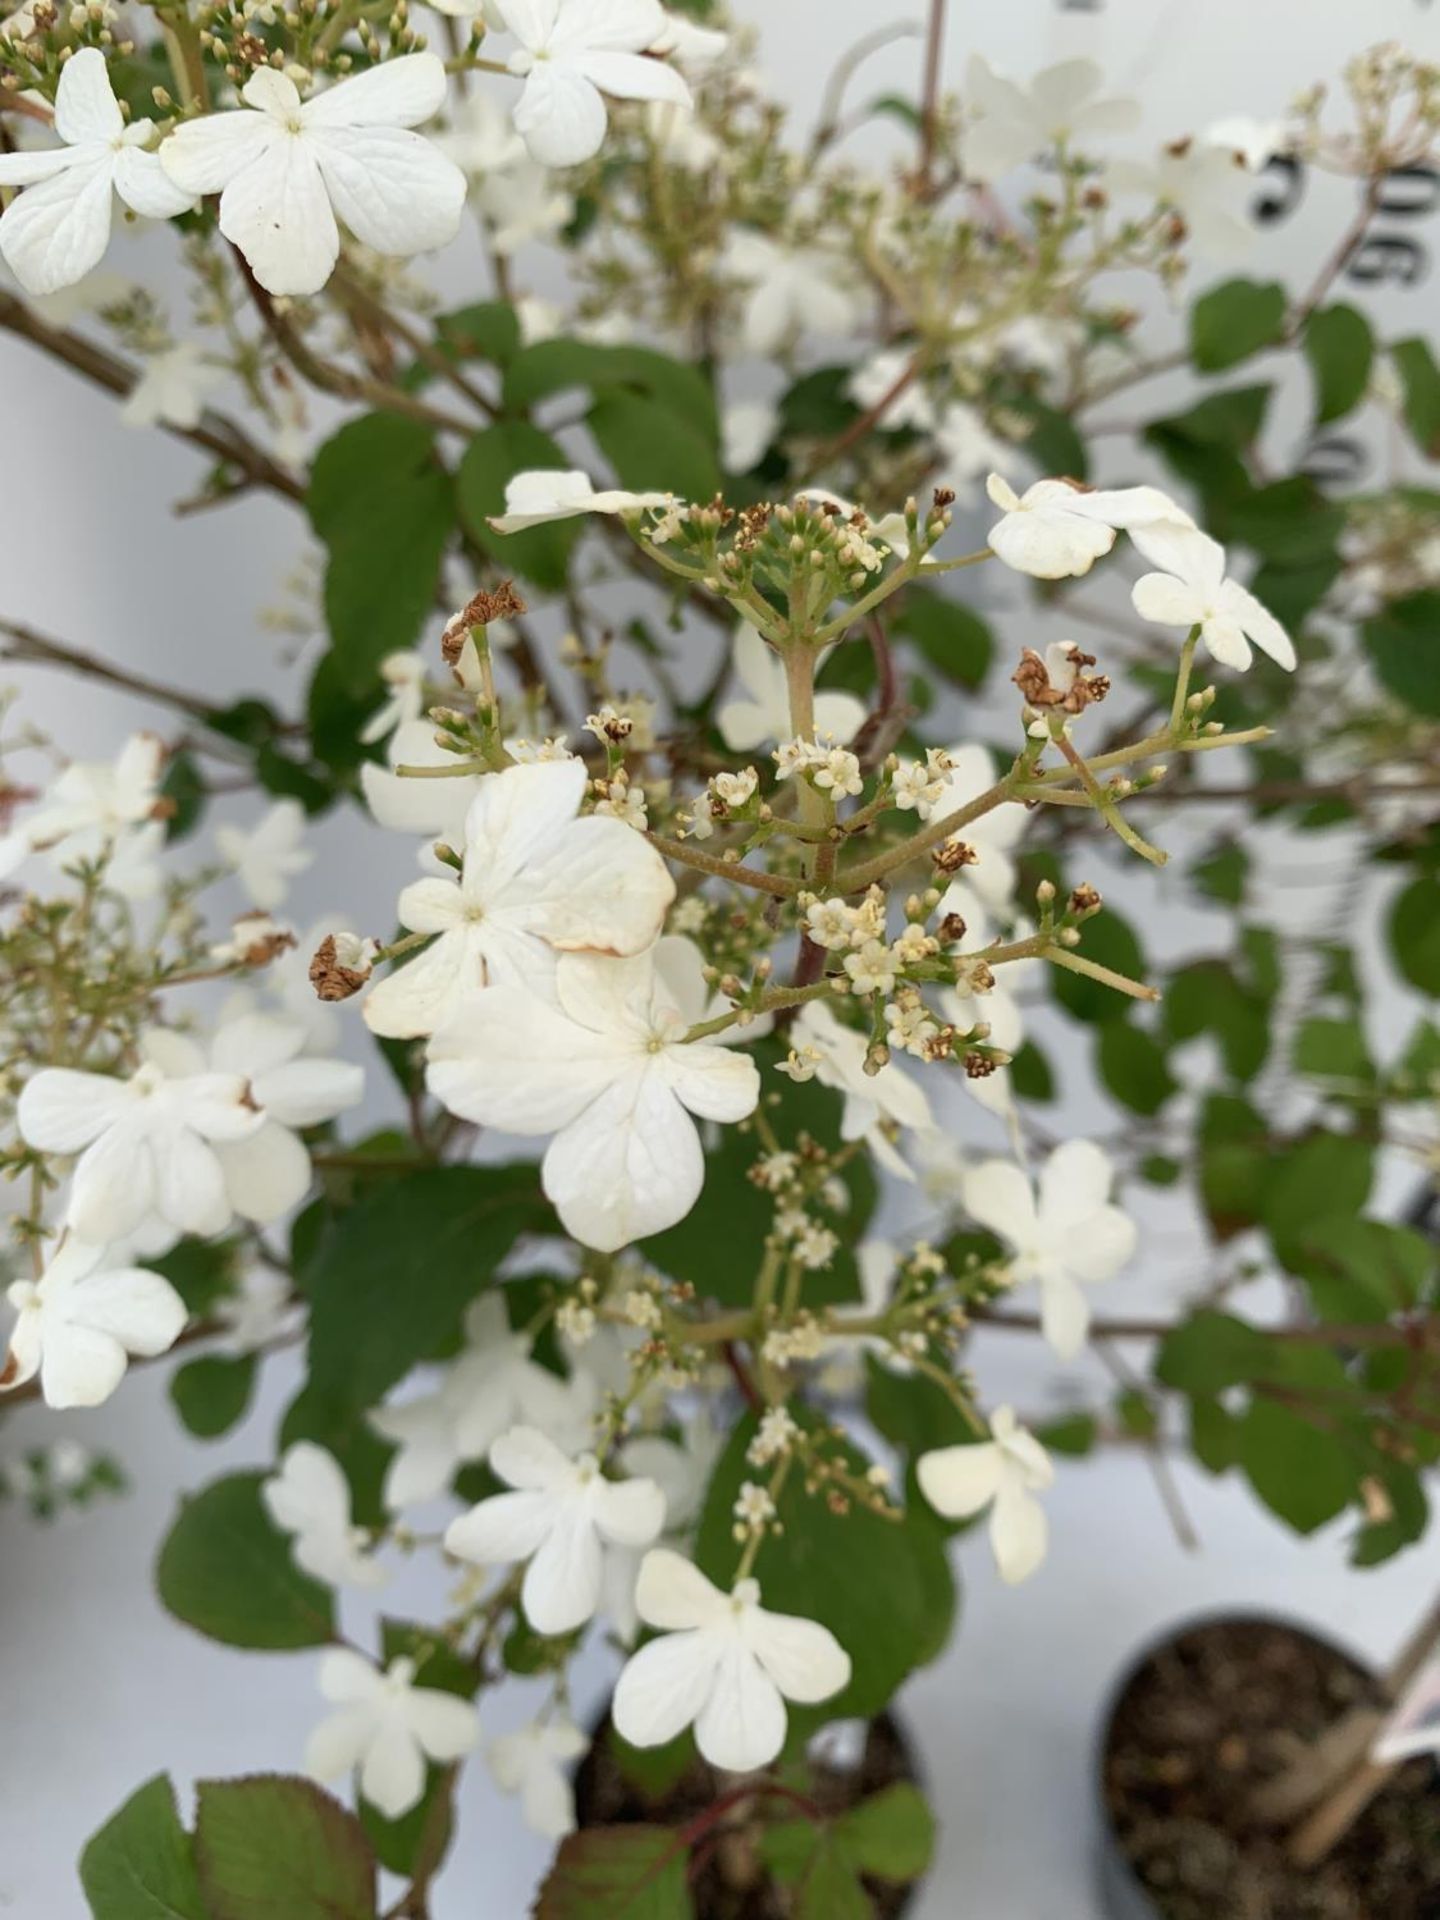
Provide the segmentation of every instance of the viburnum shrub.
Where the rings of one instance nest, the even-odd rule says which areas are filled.
[[[685,1916],[725,1823],[798,1915],[866,1913],[874,1885],[920,1875],[932,1842],[921,1794],[903,1782],[838,1815],[808,1791],[817,1728],[877,1714],[946,1645],[956,1608],[950,1534],[982,1523],[1002,1582],[1041,1577],[1059,1460],[1115,1439],[1243,1475],[1281,1520],[1305,1533],[1348,1513],[1357,1562],[1376,1564],[1420,1538],[1440,1425],[1435,1257],[1393,1172],[1434,1166],[1440,1036],[1429,1019],[1378,1055],[1366,1015],[1379,964],[1350,918],[1296,935],[1250,882],[1257,848],[1316,844],[1361,878],[1385,862],[1388,962],[1420,996],[1440,993],[1440,535],[1421,461],[1440,452],[1440,371],[1423,339],[1381,340],[1341,286],[1393,178],[1435,164],[1437,72],[1381,47],[1272,128],[1238,122],[1163,145],[1151,168],[1106,153],[1139,119],[1084,60],[1014,83],[972,58],[958,98],[942,86],[943,0],[933,6],[922,87],[887,163],[847,160],[861,50],[839,66],[814,137],[796,141],[719,10],[630,0],[440,0],[421,33],[403,0],[188,0],[132,11],[29,0],[0,26],[1,325],[206,456],[195,507],[266,491],[309,515],[325,578],[295,706],[213,699],[163,687],[80,641],[1,621],[8,658],[100,677],[174,716],[94,765],[9,724],[0,955],[15,1314],[3,1386],[60,1410],[97,1405],[135,1364],[184,1348],[170,1391],[185,1426],[209,1438],[240,1422],[267,1354],[303,1369],[271,1449],[185,1502],[158,1556],[158,1593],[177,1619],[233,1647],[316,1651],[317,1725],[306,1753],[274,1757],[355,1797],[356,1816],[297,1774],[201,1785],[192,1833],[163,1778],[142,1787],[86,1848],[81,1878],[97,1916],[424,1915],[443,1867],[460,1769],[476,1755],[560,1852],[537,1911]],[[714,1795],[691,1820],[574,1833],[572,1659],[597,1637],[616,1649],[606,1752],[653,1797],[704,1762]],[[1271,166],[1351,181],[1354,213],[1305,288],[1210,277]],[[1039,1334],[1064,1361],[1125,1335],[1150,1341],[1113,1396],[1040,1422],[994,1401],[968,1350],[976,1326]],[[416,852],[391,927],[322,922],[311,823],[340,808]],[[1122,1199],[1141,1183],[1187,1196],[1198,1221],[1190,1305],[1124,1321],[1092,1317],[1141,1240]],[[1385,479],[1348,495],[1267,419],[1278,380],[1300,387],[1317,431],[1378,408],[1390,429]],[[45,1513],[119,1484],[68,1422],[57,1445],[13,1463],[9,1486]],[[120,277],[114,226],[168,221],[194,307]],[[1110,1101],[1105,1142],[1057,1136],[1044,1106],[1089,1056]],[[1220,917],[1214,953],[1148,959],[1144,935],[1181,893]],[[1203,390],[1116,433],[1105,408],[1183,364]],[[473,294],[442,298],[413,262],[468,224]],[[490,1736],[483,1696],[517,1674],[539,1695],[530,1725]],[[376,1613],[398,1564],[429,1568],[420,1617]],[[564,256],[564,305],[529,290],[537,242]],[[217,927],[204,896],[230,874],[252,910]],[[1178,322],[1139,311],[1156,287],[1194,301]]]

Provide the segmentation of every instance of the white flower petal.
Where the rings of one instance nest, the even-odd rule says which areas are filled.
[[[20,1133],[28,1144],[44,1152],[71,1154],[80,1152],[134,1108],[134,1095],[126,1082],[108,1076],[62,1068],[45,1068],[33,1076],[20,1092],[16,1116]]]
[[[748,1055],[708,1041],[668,1047],[664,1056],[672,1088],[685,1107],[700,1117],[725,1122],[736,1122],[754,1112],[761,1094],[760,1074],[754,1062]]]
[[[465,175],[426,138],[401,127],[366,126],[356,129],[340,126],[315,127],[303,142],[315,158],[335,212],[362,243],[385,256],[408,256],[446,246],[457,234],[466,196]],[[376,77],[388,70],[382,66],[363,78]]]
[[[613,1724],[623,1739],[639,1749],[667,1744],[696,1719],[710,1697],[726,1642],[722,1637],[703,1631],[674,1632],[645,1646],[629,1658],[616,1684],[611,1706]]]
[[[224,1143],[212,1150],[221,1167],[226,1196],[232,1209],[243,1218],[263,1225],[283,1218],[304,1199],[312,1180],[311,1160],[303,1143],[287,1127],[271,1121],[246,1140]]]
[[[535,1492],[514,1492],[494,1496],[481,1502],[448,1525],[444,1544],[448,1552],[481,1566],[508,1564],[528,1559],[538,1549],[546,1535],[553,1513],[553,1503],[547,1495]]]
[[[1102,1206],[1108,1197],[1114,1177],[1112,1164],[1103,1150],[1092,1141],[1073,1139],[1063,1143],[1052,1152],[1040,1174],[1038,1183],[1040,1213],[1047,1227],[1064,1228],[1078,1225]]]
[[[165,172],[179,190],[191,196],[221,193],[243,169],[259,161],[284,138],[267,114],[240,109],[209,115],[182,123],[162,144],[157,155]]]
[[[181,189],[165,171],[158,154],[134,145],[125,145],[116,153],[113,177],[114,188],[124,203],[143,218],[166,219],[191,209],[195,204],[193,195]]]
[[[990,1543],[1001,1579],[1008,1584],[1018,1584],[1036,1571],[1044,1559],[1048,1545],[1048,1520],[1042,1505],[1017,1482],[1007,1479],[997,1493],[989,1527]]]
[[[1043,1335],[1055,1353],[1063,1360],[1073,1360],[1084,1347],[1091,1317],[1090,1306],[1080,1287],[1070,1273],[1057,1271],[1043,1275],[1041,1283],[1041,1321]]]
[[[319,127],[374,128],[405,128],[417,126],[437,113],[445,101],[447,83],[443,62],[433,53],[423,52],[385,61],[318,94],[304,105],[302,115],[306,131]]]
[[[621,1067],[614,1042],[578,1026],[558,1010],[517,986],[496,985],[477,995],[434,1036],[430,1046],[426,1085],[449,1110],[477,1123],[520,1134],[550,1133],[572,1122],[611,1082]]]
[[[461,1759],[476,1746],[479,1733],[478,1715],[472,1703],[456,1695],[434,1688],[417,1687],[411,1691],[406,1702],[406,1715],[413,1733],[426,1754],[437,1763],[447,1764]]]
[[[745,1618],[745,1639],[768,1676],[788,1700],[810,1705],[830,1698],[849,1684],[852,1670],[851,1659],[834,1635],[820,1623],[803,1617],[770,1612],[757,1605]]]
[[[637,1582],[636,1605],[641,1618],[650,1626],[670,1631],[713,1626],[725,1620],[730,1612],[730,1601],[692,1562],[670,1548],[656,1548],[644,1556]]]
[[[1141,617],[1163,625],[1187,628],[1202,620],[1205,612],[1204,604],[1191,586],[1167,573],[1155,572],[1143,576],[1135,582],[1132,592],[1132,605]]]
[[[992,1160],[966,1170],[962,1176],[962,1194],[966,1211],[981,1225],[1013,1243],[1033,1236],[1036,1218],[1034,1195],[1029,1181],[1019,1168],[1008,1162]]]
[[[695,1124],[661,1075],[640,1065],[615,1081],[554,1137],[542,1163],[542,1183],[568,1232],[586,1246],[608,1253],[675,1224],[691,1210],[704,1185],[704,1156]]]
[[[695,1721],[696,1747],[712,1765],[734,1772],[748,1772],[768,1765],[783,1748],[787,1722],[781,1694],[749,1650],[737,1640],[724,1647],[708,1700]]]
[[[1004,1476],[1004,1464],[1000,1448],[994,1443],[985,1442],[972,1445],[956,1445],[924,1453],[916,1463],[917,1480],[926,1498],[935,1510],[950,1520],[968,1518],[979,1512],[995,1498]]]
[[[69,145],[99,144],[110,145],[120,139],[125,130],[125,121],[109,80],[106,58],[99,49],[93,47],[76,50],[62,68],[55,98],[54,128],[59,137]]]
[[[623,1481],[605,1483],[595,1502],[595,1524],[603,1538],[619,1546],[638,1548],[649,1546],[659,1535],[666,1522],[666,1500],[660,1486],[650,1479],[636,1477]]]
[[[321,173],[308,143],[294,137],[270,141],[225,187],[220,200],[219,223],[222,234],[240,249],[260,285],[273,295],[308,295],[319,291],[328,279],[339,253],[339,234]],[[171,164],[171,178],[178,178]]]
[[[603,1565],[601,1543],[589,1513],[576,1502],[551,1509],[551,1525],[526,1570],[520,1594],[527,1620],[538,1633],[549,1636],[570,1632],[593,1617],[600,1599]]]
[[[514,124],[534,159],[547,167],[562,168],[580,164],[597,154],[603,143],[608,122],[606,106],[599,90],[580,72],[553,62],[540,62],[530,71],[513,114]]]
[[[403,1725],[393,1721],[378,1729],[372,1738],[361,1762],[359,1783],[362,1796],[388,1818],[397,1819],[417,1805],[423,1796],[426,1774],[424,1758],[417,1740]]]
[[[108,155],[91,160],[87,153],[39,184],[28,187],[0,216],[0,250],[25,291],[41,297],[76,283],[100,263],[109,241],[112,215],[112,169]]]

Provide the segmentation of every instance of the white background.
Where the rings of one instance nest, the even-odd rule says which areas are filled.
[[[1114,1677],[1145,1637],[1198,1608],[1243,1603],[1276,1606],[1324,1626],[1377,1658],[1392,1650],[1435,1586],[1430,1544],[1377,1573],[1348,1573],[1341,1530],[1302,1546],[1269,1521],[1242,1487],[1180,1468],[1181,1489],[1203,1547],[1187,1554],[1171,1534],[1143,1459],[1117,1455],[1063,1469],[1051,1506],[1055,1539],[1044,1573],[1018,1592],[999,1588],[979,1536],[960,1548],[965,1619],[950,1654],[908,1689],[903,1707],[922,1747],[943,1832],[938,1867],[918,1910],[923,1920],[1090,1920],[1091,1749],[1097,1714]],[[164,1367],[141,1371],[112,1404],[84,1421],[24,1410],[0,1431],[4,1456],[68,1432],[122,1456],[136,1491],[82,1520],[45,1529],[0,1506],[0,1912],[27,1920],[67,1920],[84,1912],[71,1864],[84,1839],[143,1778],[169,1769],[185,1791],[196,1777],[296,1766],[316,1709],[311,1656],[249,1657],[215,1647],[168,1622],[150,1593],[150,1563],[178,1497],[229,1467],[269,1462],[275,1419],[294,1383],[280,1362],[246,1425],[209,1449],[185,1437],[164,1399]],[[256,620],[304,549],[293,515],[266,500],[179,521],[156,505],[187,494],[200,476],[196,458],[160,435],[127,433],[103,398],[8,339],[0,344],[4,463],[0,510],[0,611],[206,695],[296,685],[284,648]],[[1110,0],[1091,12],[1013,0],[1005,7],[956,6],[946,69],[954,83],[971,45],[1017,77],[1070,52],[1095,50],[1118,91],[1137,91],[1146,103],[1145,140],[1171,136],[1236,112],[1274,116],[1295,88],[1385,33],[1440,57],[1439,11],[1420,0],[1204,0]],[[435,1904],[437,1920],[519,1920],[544,1854],[475,1767],[461,1789],[460,1840]],[[764,68],[806,120],[836,51],[860,33],[907,10],[852,0],[741,0],[737,13],[764,23]],[[338,823],[325,828],[307,905],[342,905],[357,924],[384,924],[409,856]],[[1176,1295],[1203,1256],[1194,1224],[1147,1203],[1143,1256],[1106,1302],[1121,1311]],[[50,675],[23,678],[32,705],[78,752],[107,753],[144,710]],[[1064,1397],[1042,1355],[993,1334],[974,1355],[988,1393],[1036,1411]],[[1307,277],[1337,226],[1334,199],[1269,243],[1263,268]],[[857,93],[913,86],[918,45],[881,54]],[[1380,317],[1398,333],[1434,323],[1434,278],[1413,295],[1388,301]],[[1215,923],[1170,914],[1164,946],[1203,945]],[[494,1731],[525,1714],[522,1687],[486,1707]],[[601,1698],[612,1668],[600,1654],[586,1667],[584,1708]],[[1065,1112],[1077,1129],[1095,1123],[1081,1075]],[[405,1589],[385,1597],[404,1612]]]

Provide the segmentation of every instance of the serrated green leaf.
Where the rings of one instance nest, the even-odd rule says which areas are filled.
[[[168,1777],[160,1774],[138,1789],[86,1844],[79,1862],[80,1879],[94,1920],[212,1920],[203,1902],[195,1867],[192,1843],[179,1818],[173,1787]]]
[[[284,1776],[259,1776],[199,1783],[194,1853],[211,1920],[376,1920],[376,1881],[374,1857],[358,1819],[310,1780]]]
[[[592,1828],[571,1834],[561,1844],[556,1860],[538,1895],[532,1920],[693,1920],[694,1911],[687,1880],[688,1853],[676,1830],[667,1827],[638,1825]]]
[[[294,1567],[289,1539],[274,1526],[259,1497],[264,1474],[244,1473],[222,1479],[185,1501],[161,1549],[155,1574],[161,1602],[180,1620],[226,1645],[257,1649],[299,1649],[327,1644],[334,1636],[333,1597],[329,1590]]]

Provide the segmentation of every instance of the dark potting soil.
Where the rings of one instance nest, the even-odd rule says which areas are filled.
[[[1430,1759],[1410,1761],[1396,1773],[1322,1864],[1306,1873],[1289,1863],[1281,1835],[1255,1825],[1250,1801],[1261,1784],[1288,1770],[1300,1742],[1310,1742],[1353,1707],[1376,1704],[1373,1679],[1342,1653],[1282,1623],[1254,1619],[1211,1622],[1186,1631],[1153,1655],[1130,1680],[1114,1709],[1104,1757],[1104,1792],[1114,1833],[1163,1920],[1440,1920],[1440,1786]]]
[[[610,1743],[608,1718],[599,1728],[578,1769],[575,1786],[577,1817],[582,1828],[642,1822],[679,1826],[689,1822],[735,1784],[734,1776],[719,1775],[698,1757],[682,1779],[652,1800],[619,1769]],[[704,1855],[692,1886],[696,1920],[791,1920],[794,1907],[763,1871],[756,1845],[757,1827],[738,1810],[735,1822],[720,1827],[718,1842]],[[831,1765],[822,1757],[811,1761],[803,1789],[827,1814],[838,1814],[898,1781],[916,1782],[917,1770],[908,1740],[888,1713],[869,1723],[857,1766]],[[876,1920],[897,1920],[909,1909],[914,1889],[867,1881]],[[789,1818],[782,1803],[770,1802],[770,1818]]]

